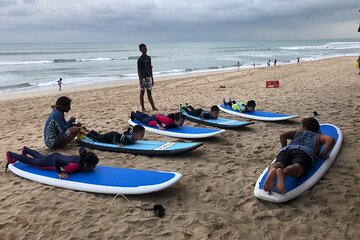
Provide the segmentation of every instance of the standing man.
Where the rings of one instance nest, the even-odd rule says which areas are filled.
[[[61,77],[57,82],[59,87],[59,91],[61,91],[62,79]]]
[[[140,102],[142,109],[143,113],[144,112],[146,111],[144,105],[144,98],[145,90],[146,90],[148,98],[149,101],[153,110],[158,110],[155,106],[152,96],[152,86],[154,86],[153,72],[152,71],[151,57],[147,55],[147,48],[145,44],[141,43],[139,46],[139,49],[142,54],[138,59],[137,64],[138,73],[140,88]]]

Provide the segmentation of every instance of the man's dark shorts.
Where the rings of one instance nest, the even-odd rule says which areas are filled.
[[[276,162],[280,162],[284,164],[285,166],[286,167],[295,163],[297,163],[301,165],[304,171],[302,175],[306,175],[313,167],[313,163],[311,158],[309,155],[302,151],[297,149],[293,149],[291,150],[284,150],[279,153],[276,159]]]
[[[52,145],[52,149],[54,149],[63,148],[67,143],[67,139],[71,134],[70,130],[68,128],[65,133],[59,133],[55,138],[55,142],[53,146]]]

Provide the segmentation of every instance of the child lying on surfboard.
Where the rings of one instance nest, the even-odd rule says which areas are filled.
[[[252,112],[254,111],[256,106],[256,102],[253,100],[248,101],[246,105],[243,102],[239,101],[232,100],[230,97],[228,102],[227,103],[224,97],[223,101],[224,105],[226,105],[230,107],[234,110],[237,110],[241,112]]]
[[[88,130],[85,128],[80,129],[80,133],[85,135],[90,138],[98,142],[113,144],[117,144],[121,147],[128,145],[134,144],[137,140],[140,140],[144,138],[145,130],[143,126],[139,125],[135,125],[132,130],[130,127],[129,129],[121,134],[117,132],[114,131],[102,134],[99,133],[93,130]]]
[[[7,169],[9,164],[15,163],[17,161],[36,167],[42,169],[52,170],[56,170],[59,178],[64,179],[68,178],[68,173],[73,173],[77,171],[84,171],[89,172],[93,170],[96,166],[99,160],[97,156],[92,152],[88,152],[85,148],[81,147],[79,150],[79,156],[68,156],[55,152],[48,155],[43,155],[40,153],[25,146],[22,149],[21,154],[17,154],[9,151],[6,153],[7,161],[5,172]]]
[[[184,111],[188,114],[192,116],[198,117],[201,119],[217,119],[219,114],[219,107],[215,105],[210,108],[210,111],[205,111],[204,109],[200,108],[198,108],[196,109],[186,103],[185,106],[179,105],[179,112],[183,112]]]
[[[134,112],[132,111],[130,116],[132,120],[138,120],[143,123],[149,126],[156,126],[161,130],[165,130],[165,129],[178,127],[183,125],[185,119],[184,115],[178,112],[169,114],[167,115],[157,114],[150,116],[149,115],[139,111]]]
[[[317,120],[312,117],[302,119],[302,124],[299,131],[292,131],[286,132],[280,135],[280,141],[282,148],[276,158],[276,162],[271,163],[268,169],[268,174],[263,187],[266,192],[271,192],[274,188],[274,180],[277,179],[276,188],[279,193],[283,194],[286,192],[285,183],[285,178],[289,176],[297,178],[305,175],[313,168],[316,159],[320,157],[325,160],[328,158],[328,154],[334,145],[335,141],[332,137],[319,133],[320,126]],[[287,146],[287,139],[292,139],[291,143]],[[321,152],[320,151],[323,144],[324,146]]]

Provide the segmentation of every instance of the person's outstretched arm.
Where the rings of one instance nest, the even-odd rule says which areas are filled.
[[[331,150],[335,143],[335,141],[332,137],[322,134],[320,136],[320,141],[321,145],[324,145],[323,149],[320,153],[319,155],[322,159],[326,160],[328,158],[328,154],[330,150]]]
[[[297,132],[298,131],[289,131],[287,132],[286,132],[280,135],[280,139],[281,147],[283,147],[287,146],[287,140],[290,139],[292,140],[295,136]]]

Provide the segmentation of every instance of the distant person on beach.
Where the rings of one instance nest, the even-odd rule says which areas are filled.
[[[300,61],[300,57],[297,58],[297,63],[301,62]]]
[[[253,100],[248,101],[247,104],[242,103],[244,102],[232,100],[230,97],[228,102],[227,103],[224,97],[223,101],[224,105],[226,105],[230,107],[234,110],[236,110],[242,112],[253,112],[255,110],[256,106],[256,102]]]
[[[72,140],[75,138],[79,131],[79,127],[81,126],[81,123],[75,123],[76,119],[75,117],[71,117],[68,121],[65,120],[64,113],[70,111],[71,107],[71,101],[67,96],[63,96],[58,98],[55,105],[51,106],[53,110],[49,116],[45,124],[44,133],[44,141],[46,146],[51,149],[55,149],[62,148]]]
[[[267,63],[268,66],[270,66],[271,62],[270,58]]]
[[[132,129],[128,128],[126,132],[120,133],[114,131],[102,134],[99,133],[93,130],[87,130],[86,128],[80,129],[80,133],[85,135],[89,138],[93,139],[95,141],[103,143],[115,144],[120,146],[121,147],[128,145],[134,144],[137,140],[142,140],[144,137],[145,133],[145,129],[143,126],[139,125],[135,125]]]
[[[277,60],[276,58],[274,61],[274,66],[276,66]]]
[[[283,194],[286,192],[285,183],[285,178],[289,176],[297,178],[305,175],[312,169],[317,158],[320,157],[325,160],[328,158],[328,154],[335,142],[335,140],[329,136],[319,133],[320,126],[317,120],[312,117],[302,119],[302,124],[299,131],[292,131],[286,132],[280,135],[280,141],[282,148],[276,158],[275,162],[270,164],[268,170],[268,176],[267,176],[263,187],[266,192],[271,192],[274,188],[274,180],[277,179],[276,188],[279,193]],[[288,146],[287,143],[288,139],[292,140]],[[320,152],[320,148],[324,145],[323,149]]]
[[[237,64],[238,70],[240,67],[240,62],[238,60]]]
[[[158,127],[161,130],[163,130],[171,128],[175,128],[183,125],[185,120],[185,119],[184,115],[178,112],[169,114],[168,115],[156,114],[151,116],[145,113],[137,111],[135,112],[132,111],[130,116],[132,120],[138,120],[148,126]]]
[[[25,146],[22,149],[21,154],[17,154],[9,151],[6,153],[7,161],[5,172],[7,169],[9,164],[15,163],[17,161],[24,163],[37,168],[49,170],[56,170],[58,175],[60,179],[65,179],[69,177],[69,173],[73,173],[79,171],[90,172],[94,170],[96,166],[99,161],[97,155],[92,152],[88,152],[85,148],[81,147],[79,150],[79,156],[68,156],[55,152],[48,155],[43,155],[40,153]]]
[[[357,66],[359,70],[359,76],[360,74],[360,55],[357,60]]]
[[[256,65],[255,61],[253,64],[254,68]]]
[[[219,107],[215,105],[213,105],[210,109],[210,111],[205,111],[204,109],[200,108],[198,108],[196,109],[186,103],[186,105],[185,106],[179,105],[179,112],[183,112],[184,111],[188,114],[192,116],[198,117],[201,119],[217,119],[219,114]]]
[[[147,46],[143,43],[139,45],[139,49],[142,54],[138,59],[137,63],[138,75],[140,87],[140,102],[142,109],[143,113],[144,112],[146,111],[144,105],[144,98],[145,90],[146,90],[148,98],[149,101],[153,110],[158,110],[155,106],[152,96],[152,88],[154,85],[154,81],[153,74],[152,70],[151,57],[147,55]]]
[[[59,91],[61,91],[62,83],[62,78],[60,78],[57,82],[59,87]]]

